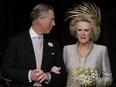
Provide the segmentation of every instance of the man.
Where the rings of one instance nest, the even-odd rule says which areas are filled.
[[[60,47],[58,42],[52,39],[46,37],[45,34],[51,33],[50,32],[55,24],[54,17],[55,19],[54,10],[51,6],[44,4],[37,4],[39,5],[35,6],[31,13],[32,25],[29,30],[30,31],[25,32],[10,39],[10,41],[6,50],[4,56],[2,64],[3,69],[2,72],[3,76],[11,80],[12,80],[11,85],[11,87],[65,87],[66,84],[67,74],[64,63],[62,57]],[[53,67],[58,67],[59,70],[57,71],[61,71],[59,73],[55,73],[53,70]]]

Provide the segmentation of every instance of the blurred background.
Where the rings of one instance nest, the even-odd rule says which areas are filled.
[[[114,81],[111,87],[116,87],[116,67],[115,69],[116,63],[116,37],[115,39],[116,31],[116,8],[116,3],[113,1],[115,0],[0,0],[0,56],[2,56],[2,52],[3,53],[6,46],[9,38],[25,31],[29,29],[31,25],[30,14],[31,11],[33,7],[39,3],[45,3],[53,6],[55,10],[55,14],[56,18],[55,17],[56,25],[52,31],[48,36],[52,37],[52,38],[56,39],[60,42],[62,50],[64,45],[71,44],[75,43],[77,41],[70,35],[69,30],[69,21],[64,22],[65,17],[66,19],[66,14],[65,12],[70,8],[77,4],[83,3],[81,2],[83,1],[87,1],[95,3],[96,5],[100,7],[102,16],[101,31],[101,35],[99,39],[96,43],[100,44],[105,45],[108,47],[110,59],[113,76]],[[2,57],[1,58],[2,60]]]

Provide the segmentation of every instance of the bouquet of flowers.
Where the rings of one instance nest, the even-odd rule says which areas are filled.
[[[72,75],[74,78],[74,79],[78,81],[81,86],[86,86],[84,87],[88,86],[86,87],[90,86],[90,87],[95,85],[95,78],[98,77],[98,74],[96,69],[94,68],[95,69],[87,68],[86,69],[82,67],[78,67],[74,72]]]

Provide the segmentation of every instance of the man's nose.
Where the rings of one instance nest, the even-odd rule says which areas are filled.
[[[53,26],[55,26],[56,25],[54,20],[53,22]]]

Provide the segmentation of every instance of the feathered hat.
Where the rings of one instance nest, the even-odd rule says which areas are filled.
[[[83,2],[83,4],[82,5],[78,5],[71,9],[67,12],[65,12],[69,14],[67,15],[68,17],[64,20],[66,21],[68,19],[73,19],[71,21],[76,18],[84,19],[88,19],[86,21],[92,22],[90,23],[96,26],[94,27],[98,28],[94,31],[98,30],[96,31],[99,31],[98,34],[100,33],[100,27],[101,19],[101,15],[100,8],[98,7],[93,3],[87,2]],[[99,35],[95,35],[95,37],[94,35],[95,39],[98,39]],[[95,34],[97,34],[96,32]]]

